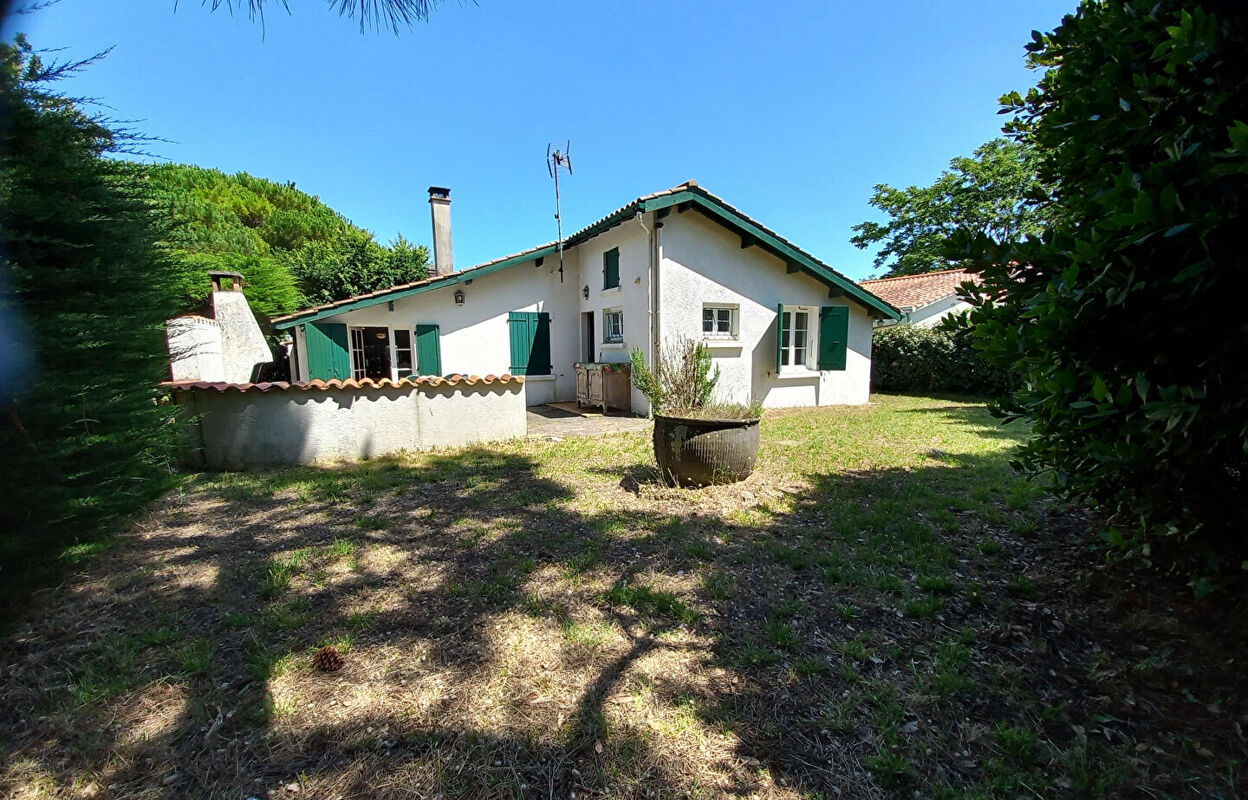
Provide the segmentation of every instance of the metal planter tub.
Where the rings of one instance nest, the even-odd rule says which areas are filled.
[[[750,475],[756,463],[760,440],[759,418],[735,420],[717,419],[698,419],[682,417],[654,415],[653,442],[655,456],[664,479],[669,485],[696,486],[731,483],[742,480]]]

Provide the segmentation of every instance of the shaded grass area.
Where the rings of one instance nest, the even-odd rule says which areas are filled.
[[[20,625],[4,646],[0,723],[5,789],[20,797],[261,797],[270,791],[320,797],[913,797],[958,798],[1184,796],[1236,797],[1242,780],[1245,716],[1241,618],[1221,607],[1193,607],[1183,587],[1088,558],[1095,522],[1013,474],[1007,465],[1020,432],[1001,428],[977,405],[943,399],[882,396],[874,407],[768,413],[759,473],[743,484],[694,491],[666,488],[657,478],[645,434],[425,454],[334,469],[202,475]],[[347,656],[341,673],[316,672],[310,654],[330,643]]]

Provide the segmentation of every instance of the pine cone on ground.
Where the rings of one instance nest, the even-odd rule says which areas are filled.
[[[318,650],[313,657],[313,665],[320,670],[328,672],[336,671],[342,668],[345,662],[344,656],[333,646],[325,646]]]

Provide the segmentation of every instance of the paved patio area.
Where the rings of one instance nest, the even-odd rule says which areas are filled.
[[[558,439],[573,437],[596,436],[620,432],[649,430],[652,421],[647,418],[638,417],[628,412],[612,411],[605,417],[600,410],[587,407],[576,409],[575,403],[561,403],[554,406],[550,405],[533,406],[528,409],[528,434],[529,438]]]

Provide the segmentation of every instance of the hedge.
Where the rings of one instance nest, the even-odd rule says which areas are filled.
[[[919,327],[911,325],[896,325],[875,329],[873,337],[872,370],[872,391],[952,391],[997,396],[1011,388],[1008,371],[989,365],[975,349],[969,332]]]

